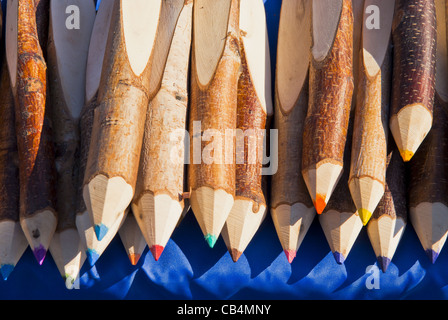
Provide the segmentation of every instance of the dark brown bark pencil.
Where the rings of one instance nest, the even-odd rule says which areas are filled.
[[[34,1],[26,0],[15,4],[11,3],[11,8],[8,8],[8,19],[10,19],[11,32],[7,41],[8,52],[7,56],[15,102],[16,127],[19,161],[20,183],[20,217],[22,227],[35,256],[40,265],[44,259],[56,226],[57,218],[54,207],[55,197],[54,183],[55,179],[54,152],[51,137],[51,130],[46,110],[47,104],[47,78],[46,63],[39,42],[38,31],[41,26],[36,24],[36,14]]]
[[[409,164],[409,199],[410,219],[424,249],[432,262],[434,263],[438,256],[446,240],[448,229],[448,201],[446,196],[448,193],[448,170],[446,158],[448,154],[448,142],[446,132],[448,132],[447,102],[445,102],[436,94],[434,105],[434,120],[432,128]]]
[[[393,83],[390,122],[391,132],[404,161],[410,160],[431,128],[435,87],[436,45],[437,31],[435,5],[434,0],[397,0],[392,30],[394,46]]]
[[[303,135],[302,174],[318,214],[322,213],[339,179],[343,166],[343,158],[353,91],[353,65],[352,61],[353,51],[353,20],[352,3],[348,0],[343,0],[340,12],[340,17],[334,38],[327,55],[316,57],[312,53],[310,69],[310,85],[308,113],[305,122]],[[319,17],[317,11],[313,16],[313,32],[324,31],[316,29],[317,19],[322,19],[326,17]],[[313,45],[318,46],[316,35],[313,39]],[[317,10],[315,4],[322,3],[313,1],[313,10]],[[337,10],[332,14],[338,14]],[[332,32],[328,30],[324,32]]]
[[[21,257],[28,245],[27,241],[20,226],[19,215],[19,195],[20,191],[19,178],[18,155],[16,138],[14,100],[10,83],[10,79],[5,57],[4,57],[1,74],[0,83],[0,233],[2,236],[0,240],[0,256],[2,257],[0,263],[0,273],[5,281]]]
[[[271,88],[270,55],[267,38],[267,31],[264,5],[261,0],[240,0],[239,26],[240,32],[239,44],[241,60],[241,71],[238,82],[237,100],[236,139],[235,201],[223,229],[223,237],[232,258],[236,262],[249,244],[266,216],[267,203],[263,180],[263,154],[266,154],[263,143],[263,137],[266,133],[267,118],[273,114],[272,100],[270,92]]]

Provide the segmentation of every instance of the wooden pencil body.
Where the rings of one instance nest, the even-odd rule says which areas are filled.
[[[259,156],[254,150],[259,153],[263,146],[263,138],[262,134],[266,127],[267,115],[266,108],[262,106],[256,92],[250,76],[246,59],[246,55],[242,46],[240,52],[242,58],[241,61],[242,72],[238,83],[237,117],[236,126],[242,134],[249,132],[248,137],[244,136],[243,143],[237,145],[236,159],[244,160],[236,163],[236,176],[235,197],[248,199],[253,202],[253,208],[254,212],[258,212],[261,206],[266,206],[266,202],[262,187],[262,177],[261,173],[262,167],[262,162]],[[249,149],[249,144],[256,144],[254,149]]]
[[[426,1],[419,0],[405,1],[401,0],[396,2],[395,14],[392,29],[394,48],[393,83],[390,123],[392,134],[405,162],[409,161],[430,129],[431,128],[435,87],[436,39],[437,30],[434,0]]]
[[[123,222],[118,231],[120,238],[125,250],[132,265],[136,265],[145,249],[147,244],[133,213],[129,212]]]
[[[97,13],[94,24],[92,28],[92,33],[89,46],[89,50],[86,63],[86,74],[85,101],[79,116],[78,130],[79,134],[79,158],[78,162],[79,170],[76,204],[76,210],[77,216],[81,217],[87,210],[83,196],[83,184],[84,178],[90,146],[91,136],[95,109],[98,105],[98,91],[104,58],[107,44],[107,40],[112,16],[113,4],[113,0],[103,0]]]
[[[286,253],[289,261],[292,261],[306,234],[316,214],[314,206],[307,188],[302,176],[301,167],[303,125],[307,110],[308,102],[308,90],[307,88],[308,80],[305,80],[304,85],[294,106],[290,112],[286,113],[283,112],[278,98],[276,98],[276,104],[274,116],[274,128],[278,130],[278,159],[279,163],[277,172],[272,176],[271,185],[271,201],[270,205],[272,218],[282,247]]]
[[[349,174],[349,170],[344,170],[340,179],[335,188],[333,196],[329,201],[323,212],[319,217],[319,221],[321,225],[328,243],[337,263],[342,264],[347,258],[361,230],[363,225],[351,196],[348,184]],[[353,126],[353,119],[349,124],[347,140],[344,155],[344,165],[348,166],[351,158],[351,149]]]
[[[98,106],[95,110],[91,144],[86,170],[85,185],[96,173],[102,173],[110,177],[121,176],[132,186],[135,186],[145,118],[149,97],[148,87],[149,79],[149,65],[140,77],[134,73],[127,59],[121,13],[120,4],[116,3],[111,25],[112,29],[109,33],[110,37],[108,49],[105,57],[102,80],[105,80],[100,86],[98,94]],[[119,75],[116,70],[120,70]]]
[[[47,53],[48,59],[48,78],[51,84],[49,100],[51,104],[49,111],[52,123],[55,152],[55,160],[57,172],[56,190],[56,208],[59,216],[57,231],[61,231],[68,228],[75,228],[76,198],[78,186],[79,168],[79,142],[80,138],[79,125],[80,114],[84,103],[85,91],[85,73],[89,42],[95,14],[93,2],[89,1],[84,4],[80,3],[81,13],[85,18],[83,28],[78,30],[71,30],[64,33],[58,30],[65,28],[65,20],[60,19],[59,15],[64,17],[65,5],[52,5],[52,18],[50,22]],[[67,61],[71,52],[66,52],[64,46],[76,51],[76,57],[71,57],[73,61]],[[71,73],[77,68],[79,75],[74,79],[68,79],[75,76]]]
[[[407,223],[407,218],[408,212],[406,194],[406,173],[404,164],[400,155],[394,143],[392,144],[394,147],[389,153],[387,157],[387,163],[386,182],[384,194],[374,212],[367,226],[367,232],[379,264],[383,271],[385,272],[395,252],[403,234]]]
[[[388,122],[389,116],[391,74],[390,70],[392,66],[391,53],[391,47],[387,44],[388,48],[382,65],[377,74],[371,75],[366,69],[365,58],[360,58],[361,64],[360,73],[355,114],[350,172],[349,185],[352,196],[363,220],[364,225],[366,224],[381,198],[384,192],[385,183],[387,152],[387,145],[389,129]]]
[[[433,263],[436,259],[446,240],[448,229],[448,202],[446,196],[448,189],[448,169],[446,165],[446,155],[448,154],[447,129],[447,103],[442,100],[436,95],[434,103],[434,120],[432,128],[416,153],[410,162],[409,170],[409,201],[410,219],[422,245]]]
[[[51,254],[61,274],[66,282],[66,286],[71,287],[77,278],[85,257],[85,250],[81,242],[76,225],[76,202],[79,183],[79,119],[85,97],[85,73],[91,32],[96,13],[93,1],[72,2],[61,1],[51,3],[50,20],[47,54],[49,83],[51,83],[49,99],[51,103],[49,109],[52,122],[55,147],[55,159],[57,175],[56,182],[56,209],[58,213],[58,223],[50,247]],[[71,4],[77,5],[83,18],[83,28],[77,29],[67,29],[66,25],[65,14],[66,7]]]
[[[49,127],[44,122],[46,108],[47,86],[46,64],[38,41],[34,7],[34,1],[20,1],[18,8],[18,50],[16,98],[16,127],[21,173],[21,208],[22,218],[46,208],[53,210],[54,202],[54,172],[51,159],[54,159],[53,147],[49,140],[50,134]]]
[[[224,158],[225,152],[224,138],[227,130],[234,130],[236,126],[238,78],[240,65],[238,24],[238,13],[239,1],[234,0],[226,2],[230,11],[221,13],[228,15],[225,42],[223,49],[211,78],[207,77],[206,83],[201,83],[202,75],[198,72],[200,51],[208,48],[197,47],[196,35],[199,30],[194,30],[193,37],[191,88],[191,105],[189,122],[190,144],[189,186],[192,192],[190,200],[192,209],[205,236],[209,235],[210,240],[213,245],[223,226],[234,201],[235,189],[235,166],[234,155],[226,162]],[[210,156],[203,152],[213,137],[207,137],[208,141],[204,141],[204,137],[194,137],[193,134],[195,122],[200,123],[201,133],[206,131],[210,134],[214,133],[218,136],[214,139],[221,139],[222,144],[215,144],[216,148]],[[199,154],[201,161],[196,160],[194,144],[200,144]],[[219,204],[215,201],[220,198],[219,208],[214,208]],[[197,11],[194,15],[194,19],[201,13]],[[197,8],[196,1],[194,5]]]
[[[36,20],[35,1],[18,1],[10,0],[8,4],[8,27],[9,31],[6,35],[7,58],[14,98],[16,130],[19,159],[20,189],[20,215],[21,225],[39,263],[42,263],[55,229],[57,218],[55,210],[55,180],[54,151],[51,138],[51,130],[47,113],[47,68],[43,53],[44,48],[39,47],[39,33],[45,21],[37,25]],[[41,18],[46,16],[42,13]]]
[[[20,225],[19,218],[19,191],[20,193],[18,158],[15,125],[15,121],[14,100],[11,88],[9,74],[6,63],[6,59],[4,57],[0,86],[0,173],[0,232],[2,236],[0,243],[0,273],[5,281],[23,254],[28,244]]]
[[[173,20],[177,20],[177,24],[173,26],[173,36],[160,88],[150,104],[147,115],[135,195],[132,204],[136,219],[151,250],[156,246],[163,248],[169,239],[180,218],[185,205],[182,195],[185,189],[184,180],[185,145],[185,132],[187,124],[188,88],[188,76],[191,40],[192,2],[178,1],[171,12]]]
[[[405,224],[407,220],[407,210],[406,187],[406,174],[405,167],[400,159],[399,159],[397,150],[395,149],[389,153],[387,161],[387,169],[385,193],[372,215],[372,219],[380,219],[383,215],[387,215],[392,218],[401,218]]]
[[[145,11],[155,15],[148,21],[152,30],[148,30],[149,35],[143,35],[143,40],[148,42],[143,44],[141,49],[137,50],[136,44],[140,39],[143,20],[135,21],[135,15],[141,14],[137,9],[122,1],[114,3],[112,14],[106,53],[104,59],[101,80],[98,93],[98,105],[95,109],[88,157],[84,179],[83,196],[100,240],[131,202],[135,187],[147,109],[152,95],[149,84],[152,69],[154,41],[156,41],[158,20],[160,16],[160,2],[148,3],[140,2],[138,6],[143,6]],[[132,33],[136,28],[140,28],[137,32]]]
[[[265,218],[267,206],[265,191],[265,178],[262,174],[264,149],[263,140],[264,136],[268,137],[267,128],[268,117],[272,116],[272,102],[270,92],[271,88],[270,57],[265,20],[265,10],[262,1],[241,0],[239,21],[240,37],[239,46],[241,61],[241,72],[238,80],[235,158],[236,163],[235,174],[235,200],[223,229],[223,238],[234,261],[236,261],[248,245]]]
[[[4,62],[3,65],[0,86],[0,120],[2,123],[0,127],[0,163],[2,164],[0,167],[0,191],[0,220],[9,220],[19,222],[19,174],[18,159],[17,142],[15,126],[15,121],[14,100],[10,84],[9,73]]]
[[[317,204],[317,212],[321,213],[333,190],[339,178],[343,165],[343,158],[353,91],[353,73],[352,69],[353,43],[353,17],[351,1],[343,0],[339,23],[333,43],[328,54],[323,60],[317,61],[312,54],[309,74],[309,105],[303,133],[302,172],[313,201]],[[313,178],[309,176],[309,171],[315,171],[327,164],[335,166],[333,176],[324,178],[329,180],[327,190],[319,191],[319,182],[312,182]],[[319,204],[319,197],[322,197],[323,204]]]

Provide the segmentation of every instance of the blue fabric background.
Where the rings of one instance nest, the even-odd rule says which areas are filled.
[[[191,210],[173,234],[159,261],[155,261],[147,248],[136,267],[131,264],[117,235],[95,266],[90,268],[86,262],[82,270],[78,289],[67,290],[52,258],[49,253],[43,265],[39,266],[28,248],[7,281],[0,281],[0,299],[445,299],[448,295],[448,253],[443,249],[434,266],[429,262],[411,225],[408,225],[393,260],[386,273],[379,272],[379,289],[370,289],[365,285],[371,275],[365,269],[370,265],[376,265],[376,259],[364,227],[343,266],[336,264],[317,219],[313,223],[301,246],[293,263],[289,264],[282,250],[269,214],[250,244],[237,263],[233,263],[221,237],[213,249],[209,248],[193,215]],[[281,0],[265,0],[273,67],[275,64],[276,40]]]

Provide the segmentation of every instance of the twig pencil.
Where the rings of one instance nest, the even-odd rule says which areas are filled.
[[[1,236],[0,245],[0,273],[3,279],[6,280],[23,254],[28,244],[19,222],[19,172],[15,125],[14,104],[9,75],[6,63],[6,58],[4,58],[1,74],[0,83],[0,232]]]
[[[31,0],[8,0],[7,7],[6,54],[11,81],[11,85],[15,99],[16,129],[18,150],[20,181],[20,219],[22,228],[38,263],[42,265],[57,224],[57,215],[54,207],[55,203],[55,184],[54,152],[51,138],[51,133],[46,113],[47,81],[46,64],[39,41],[46,37],[45,26],[48,13],[44,12],[39,15],[41,23],[36,24],[35,2]]]
[[[328,1],[314,0],[312,4],[312,42],[309,84],[309,105],[303,133],[302,174],[318,214],[322,213],[341,175],[343,167],[343,157],[346,140],[353,90],[353,65],[352,61],[353,49],[353,23],[352,2],[348,0]]]
[[[129,211],[118,231],[121,241],[128,257],[132,265],[136,265],[145,249],[147,244],[133,213],[132,210]]]
[[[83,197],[83,183],[91,137],[91,133],[94,115],[94,111],[98,104],[97,97],[100,80],[110,25],[114,0],[102,0],[95,19],[91,35],[87,60],[86,65],[86,74],[85,103],[81,112],[79,124],[80,137],[79,158],[79,170],[78,185],[76,205],[76,224],[80,239],[84,246],[88,263],[93,266],[112,239],[122,222],[125,216],[124,212],[117,217],[117,221],[110,232],[113,236],[106,236],[100,241],[96,238],[93,223],[87,210]]]
[[[235,166],[234,147],[229,157],[223,140],[226,130],[235,130],[236,126],[238,80],[240,67],[238,18],[239,0],[225,0],[221,1],[207,0],[195,0],[193,10],[192,66],[191,71],[191,98],[189,126],[191,147],[190,148],[190,163],[188,173],[188,183],[191,190],[190,202],[192,210],[209,246],[213,247],[233,205],[235,193]],[[199,122],[201,135],[194,136],[193,131]],[[192,148],[197,144],[201,148]]]
[[[76,198],[78,189],[79,153],[79,120],[85,97],[85,73],[91,33],[96,14],[95,7],[93,1],[77,0],[78,1],[64,0],[50,3],[50,22],[47,52],[49,88],[50,116],[52,121],[55,146],[55,158],[57,174],[56,187],[56,210],[58,214],[58,223],[50,245],[50,251],[55,262],[68,287],[71,288],[77,277],[85,258],[84,248],[80,240],[76,226]],[[71,5],[76,5],[83,20],[82,28],[68,28],[66,24],[66,8]]]
[[[396,146],[392,139],[388,142],[393,146],[392,151],[389,152],[387,159],[386,183],[384,195],[379,202],[367,225],[367,232],[371,243],[378,261],[378,263],[383,272],[385,273],[392,259],[403,234],[407,223],[407,210],[405,170],[404,164]]]
[[[315,209],[301,173],[302,139],[303,127],[308,105],[308,83],[309,51],[311,47],[311,37],[310,33],[311,23],[311,1],[283,0],[281,9],[279,25],[276,73],[275,98],[274,128],[278,130],[278,171],[272,176],[270,209],[275,228],[282,247],[289,262],[292,262],[316,214]]]
[[[185,206],[183,195],[184,187],[185,133],[187,122],[188,90],[188,76],[190,56],[193,1],[176,0],[174,1],[165,1],[162,6],[167,6],[164,20],[164,26],[170,35],[169,50],[159,90],[150,103],[147,115],[138,175],[132,207],[136,220],[154,258],[158,260],[173,231],[178,223]]]
[[[328,243],[336,261],[339,264],[343,264],[351,250],[363,226],[362,222],[357,212],[356,207],[350,194],[348,184],[349,174],[349,170],[344,170],[342,175],[334,191],[334,197],[329,201],[322,214],[318,218]],[[344,167],[347,163],[347,169],[351,158],[351,149],[353,126],[353,119],[351,119],[349,124],[346,148],[344,154]]]
[[[150,83],[152,75],[159,68],[163,68],[165,61],[155,54],[157,46],[153,46],[158,39],[161,8],[161,1],[136,0],[131,2],[121,0],[114,3],[98,94],[98,105],[95,109],[88,156],[84,179],[83,195],[86,206],[94,226],[96,237],[100,240],[104,237],[130,203],[134,194],[148,104],[154,93]]]
[[[446,197],[448,190],[448,169],[446,159],[448,153],[447,130],[448,117],[447,81],[447,47],[445,10],[444,1],[436,0],[437,22],[437,69],[435,88],[433,125],[431,129],[412,159],[409,164],[409,212],[411,222],[424,249],[432,263],[435,262],[446,241],[448,230],[448,203]]]
[[[263,150],[263,136],[267,134],[266,130],[267,120],[273,114],[271,91],[270,56],[264,4],[262,0],[240,0],[240,10],[239,15],[241,71],[238,83],[236,148],[235,195],[235,200],[222,231],[223,239],[235,263],[239,259],[253,237],[266,216],[267,204],[263,188],[262,162]]]
[[[435,85],[436,43],[436,17],[434,0],[397,0],[396,4],[392,29],[394,48],[393,80],[390,122],[390,129],[404,161],[410,160],[431,128]]]
[[[381,17],[381,29],[376,29],[368,26],[364,22],[362,30],[362,46],[359,61],[360,65],[355,114],[349,184],[350,191],[362,222],[366,225],[377,205],[384,193],[387,155],[387,142],[389,130],[388,122],[389,117],[390,94],[392,61],[391,56],[391,28],[394,9],[394,1],[368,0],[365,3],[365,9],[374,4],[383,13]],[[368,21],[366,13],[363,21]]]

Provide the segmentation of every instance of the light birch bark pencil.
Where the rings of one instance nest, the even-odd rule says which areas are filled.
[[[189,125],[190,143],[189,187],[191,191],[190,204],[201,229],[209,246],[213,247],[229,214],[234,202],[235,190],[235,166],[234,147],[227,153],[226,144],[230,141],[223,141],[227,130],[233,132],[236,128],[238,78],[240,70],[239,35],[238,23],[239,15],[239,0],[216,1],[212,0],[195,0],[193,10],[192,66],[191,71],[191,100]],[[201,135],[192,135],[199,123]]]
[[[341,175],[343,167],[343,156],[345,146],[353,92],[353,21],[352,2],[348,0],[328,1],[314,0],[312,4],[312,42],[309,84],[309,105],[303,133],[302,174],[318,214],[322,213]]]
[[[114,3],[101,79],[98,92],[98,105],[95,109],[88,157],[84,179],[83,196],[89,213],[93,222],[96,236],[100,241],[108,231],[122,216],[123,211],[129,206],[134,194],[147,110],[149,102],[154,95],[159,82],[151,83],[153,76],[163,68],[166,59],[156,53],[164,49],[167,34],[162,32],[164,21],[161,14],[162,1],[148,1],[144,0],[128,1],[119,0]]]
[[[183,194],[186,188],[184,183],[185,143],[185,132],[187,124],[188,90],[188,76],[190,56],[193,1],[175,0],[170,2],[172,7],[169,13],[173,36],[171,41],[160,88],[150,104],[146,121],[135,195],[132,203],[132,207],[136,220],[154,258],[158,260],[180,219],[185,206]]]
[[[83,182],[90,144],[92,127],[94,115],[94,111],[98,104],[97,98],[106,47],[112,14],[112,12],[115,0],[102,0],[95,18],[93,29],[92,29],[86,66],[86,74],[85,103],[81,112],[79,124],[80,139],[78,187],[76,205],[76,225],[81,242],[84,244],[86,256],[88,262],[92,267],[99,258],[114,236],[126,215],[124,211],[120,213],[115,224],[110,229],[109,233],[99,241],[95,234],[93,223],[86,207],[83,197]]]
[[[237,261],[248,245],[262,223],[266,215],[267,206],[265,190],[263,190],[263,177],[262,173],[264,148],[263,143],[263,135],[268,136],[267,129],[268,118],[272,116],[273,110],[271,92],[271,71],[269,45],[264,4],[262,0],[240,0],[240,11],[239,18],[240,40],[241,72],[238,83],[236,149],[236,172],[235,200],[222,231],[223,239],[234,262]]]
[[[131,209],[128,213],[122,224],[118,230],[118,234],[131,264],[135,266],[139,261],[147,245],[146,241],[143,235]]]
[[[272,218],[281,245],[289,262],[292,262],[316,214],[315,209],[301,173],[302,142],[303,128],[308,106],[308,84],[309,54],[311,46],[311,1],[284,0],[282,4],[279,23],[276,66],[274,129],[278,130],[278,171],[272,176],[270,205]]]
[[[387,144],[389,129],[389,116],[390,94],[392,61],[391,56],[391,28],[394,9],[394,1],[376,0],[365,0],[364,21],[362,31],[362,48],[359,61],[360,65],[359,72],[357,99],[355,110],[355,114],[349,184],[350,191],[362,222],[366,225],[377,205],[384,193],[385,187],[386,164],[387,156]],[[367,25],[369,14],[367,10],[372,5],[376,6],[381,14],[381,26],[378,30]]]
[[[319,221],[327,241],[335,259],[338,264],[343,264],[347,258],[363,226],[362,222],[357,212],[356,207],[350,194],[348,183],[349,175],[349,170],[344,170],[340,179],[334,191],[334,196],[329,201],[322,214],[318,216]],[[351,148],[354,119],[350,118],[347,139],[344,155],[344,166],[349,167],[351,156]]]

